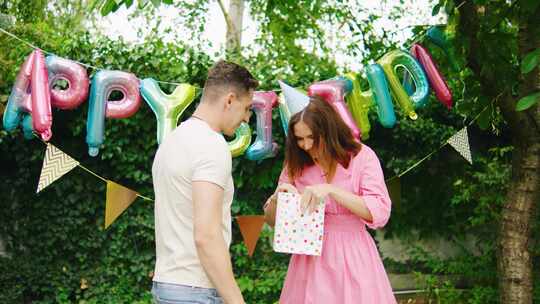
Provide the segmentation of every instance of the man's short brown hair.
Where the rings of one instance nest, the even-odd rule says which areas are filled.
[[[206,91],[213,88],[231,86],[244,92],[247,92],[252,89],[256,89],[259,84],[258,82],[246,68],[235,63],[222,60],[219,60],[208,72],[208,76],[203,89]]]

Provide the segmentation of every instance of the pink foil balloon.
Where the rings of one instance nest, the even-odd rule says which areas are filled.
[[[246,152],[246,157],[251,160],[260,160],[274,156],[277,154],[278,144],[272,141],[272,109],[278,105],[278,97],[276,93],[271,91],[268,92],[258,91],[254,93],[253,99],[252,108],[256,115],[257,129],[256,128],[257,136],[255,142],[250,146]]]
[[[15,130],[22,122],[23,117],[31,114],[31,102],[30,93],[32,69],[35,55],[35,51],[33,51],[26,59],[21,67],[17,76],[8,100],[6,108],[3,117],[3,126],[5,130],[9,132]],[[31,129],[24,131],[32,133]]]
[[[135,75],[121,71],[113,71],[103,70],[96,73],[93,77],[90,92],[87,121],[87,132],[86,141],[89,147],[88,152],[90,156],[98,156],[100,147],[104,141],[105,117],[112,118],[126,118],[131,116],[136,113],[140,105],[141,101],[139,90],[139,81]],[[109,101],[110,96],[113,91],[119,91],[123,94],[123,98],[118,101]]]
[[[52,124],[51,101],[49,88],[48,75],[45,62],[45,59],[41,50],[37,49],[34,58],[34,62],[32,70],[31,87],[32,113],[32,119],[34,131],[39,134],[44,141],[48,141],[52,137],[52,132],[51,128]]]
[[[361,133],[345,103],[345,96],[347,93],[347,82],[343,79],[331,79],[311,84],[308,89],[308,95],[312,96],[316,95],[319,96],[332,105],[336,111],[351,130],[353,135],[356,139],[360,139],[360,135]]]
[[[438,69],[430,54],[424,47],[419,44],[413,44],[410,50],[411,55],[415,57],[423,67],[428,79],[431,86],[438,100],[445,105],[448,109],[452,109],[452,94],[444,78]]]
[[[139,80],[133,73],[118,72],[116,77],[113,81],[109,83],[108,91],[109,95],[114,90],[120,91],[123,95],[123,99],[118,101],[107,101],[106,116],[108,118],[127,118],[135,114],[139,109],[141,102],[141,98],[139,90]]]
[[[49,80],[51,91],[51,102],[53,107],[61,109],[72,109],[76,108],[86,100],[88,96],[89,86],[89,80],[86,69],[80,65],[70,60],[69,60],[52,55],[46,57],[46,63],[49,75]],[[65,80],[68,84],[68,88],[64,90],[54,89],[53,86],[57,80]]]

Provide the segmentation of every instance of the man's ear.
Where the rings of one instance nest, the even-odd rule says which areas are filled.
[[[225,107],[228,108],[232,105],[233,101],[237,98],[235,93],[233,92],[229,92],[225,97]]]

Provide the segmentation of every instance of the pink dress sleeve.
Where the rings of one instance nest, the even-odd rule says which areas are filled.
[[[379,160],[373,150],[363,144],[361,152],[355,158],[355,171],[353,175],[354,181],[358,188],[357,193],[361,196],[372,215],[373,221],[369,222],[365,221],[366,225],[373,229],[381,228],[388,222],[391,211],[391,202],[385,182],[381,166]]]
[[[287,166],[284,164],[280,175],[278,180],[278,184],[286,183],[290,183],[288,173]]]

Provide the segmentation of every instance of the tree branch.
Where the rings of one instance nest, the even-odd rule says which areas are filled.
[[[218,0],[218,3],[220,8],[222,12],[228,28],[231,29],[235,28],[234,27],[234,25],[228,13],[225,8],[222,0]]]
[[[460,25],[458,29],[462,37],[466,37],[469,42],[469,45],[466,51],[466,65],[472,70],[476,77],[480,82],[482,94],[491,98],[495,98],[497,94],[503,93],[498,104],[502,112],[503,116],[508,123],[510,127],[512,134],[522,139],[526,139],[530,131],[528,128],[535,128],[535,124],[527,116],[524,112],[518,112],[515,110],[516,100],[512,95],[510,89],[506,88],[501,92],[499,88],[495,86],[496,82],[496,75],[487,73],[482,70],[479,51],[483,47],[478,38],[478,34],[481,33],[477,8],[472,1],[467,1],[459,7],[460,19]],[[520,31],[519,37],[526,35]],[[524,56],[520,51],[520,57]]]

